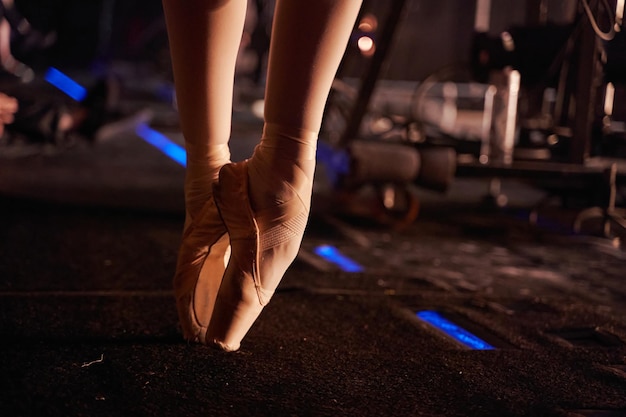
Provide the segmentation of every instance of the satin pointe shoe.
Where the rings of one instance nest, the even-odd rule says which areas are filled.
[[[176,271],[173,282],[174,291],[179,319],[182,328],[183,336],[187,341],[205,343],[205,336],[213,311],[217,295],[230,255],[230,247],[229,238],[225,227],[218,213],[214,200],[210,198],[194,219],[190,221],[184,231],[178,255]]]
[[[221,168],[218,182],[214,184],[213,193],[218,209],[230,236],[231,256],[219,291],[214,310],[206,336],[206,342],[226,351],[234,351],[239,349],[240,343],[273,295],[287,268],[297,255],[308,219],[310,203],[310,192],[302,198],[294,189],[291,199],[275,207],[254,213],[249,199],[248,160],[241,162],[228,164]],[[302,184],[311,182],[302,172],[297,171],[294,182]]]

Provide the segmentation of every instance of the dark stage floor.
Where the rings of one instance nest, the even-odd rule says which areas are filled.
[[[481,179],[458,178],[445,196],[417,189],[422,211],[414,224],[399,230],[326,209],[327,190],[320,186],[315,197],[316,206],[299,257],[237,353],[227,354],[181,340],[170,286],[183,219],[182,192],[183,169],[136,136],[127,133],[105,143],[66,149],[35,147],[3,148],[0,161],[0,336],[0,416],[224,416],[493,416],[626,417],[626,251],[614,240],[571,232],[572,210],[551,205],[535,227],[528,222],[529,211],[543,196],[542,192],[510,179],[503,186],[511,204],[499,209],[481,204],[488,183]],[[454,340],[416,316],[433,310],[492,346],[489,350],[472,349]],[[260,130],[259,122],[242,109],[236,110],[232,152],[236,159],[248,155]],[[321,245],[332,245],[363,268],[360,272],[345,272],[314,253]],[[172,126],[158,128],[179,143],[181,137]],[[157,116],[164,110],[154,103]]]

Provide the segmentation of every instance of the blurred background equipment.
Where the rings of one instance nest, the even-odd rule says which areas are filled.
[[[2,0],[0,4],[0,91],[18,100],[19,106],[12,123],[7,125],[2,145],[15,147],[22,143],[50,145],[64,147],[83,141],[88,143],[101,142],[129,131],[133,132],[137,124],[148,122],[152,113],[146,108],[129,111],[121,107],[123,84],[121,78],[107,70],[98,69],[98,63],[106,56],[109,37],[112,1],[96,2],[88,6],[67,1],[56,4],[27,1]],[[53,66],[57,64],[73,72],[82,72],[87,89]],[[67,32],[74,34],[68,42]],[[99,22],[101,26],[94,26],[93,22]]]
[[[480,0],[475,3],[473,30],[467,30],[468,18],[455,25],[427,29],[420,25],[421,37],[405,36],[420,22],[415,13],[428,14],[426,2],[396,1],[387,3],[366,2],[352,45],[332,94],[325,123],[325,139],[340,149],[353,141],[366,139],[382,143],[404,144],[407,152],[421,152],[424,147],[454,151],[455,157],[449,168],[431,173],[443,191],[451,178],[443,173],[455,172],[457,176],[493,178],[485,199],[502,206],[507,200],[499,189],[500,178],[518,178],[548,192],[552,202],[554,196],[565,204],[578,200],[582,208],[599,204],[621,226],[615,207],[607,204],[606,195],[613,195],[617,205],[623,205],[624,154],[626,143],[623,73],[625,52],[622,25],[624,1],[574,0],[561,2],[542,0],[512,3]],[[446,64],[421,77],[417,71],[407,78],[405,72],[416,64],[403,66],[397,58],[402,52],[415,63],[423,57],[432,65],[444,51],[428,55],[429,49],[406,46],[408,41],[420,46],[426,32],[434,35],[426,39],[437,45],[461,27],[474,35],[454,41],[448,50],[463,48],[466,59],[448,60]],[[517,21],[506,19],[516,6],[525,18]],[[614,181],[607,181],[606,173],[615,165]],[[419,168],[426,174],[426,165]],[[403,159],[395,158],[400,166]]]

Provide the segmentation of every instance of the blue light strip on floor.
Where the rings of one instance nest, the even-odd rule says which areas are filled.
[[[81,101],[87,96],[87,90],[78,83],[60,71],[52,67],[50,67],[46,72],[44,78],[48,82],[59,89],[72,98],[77,101]]]
[[[426,310],[416,313],[417,317],[466,346],[472,349],[479,350],[492,350],[496,348],[459,326],[443,317],[439,312]]]
[[[332,246],[328,245],[322,245],[315,248],[314,252],[319,256],[325,259],[330,262],[335,264],[345,272],[363,272],[363,267],[354,261],[347,257],[341,254],[338,249]]]
[[[136,134],[150,144],[158,149],[173,160],[184,167],[186,166],[186,152],[183,147],[173,142],[163,134],[149,127],[145,124],[140,124],[136,129]]]

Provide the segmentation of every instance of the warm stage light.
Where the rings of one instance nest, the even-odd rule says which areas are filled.
[[[609,82],[606,86],[605,94],[604,107],[604,111],[605,115],[610,116],[614,115],[613,114],[613,110],[615,97],[615,88],[613,83]]]
[[[376,17],[372,14],[369,13],[364,15],[359,23],[358,27],[358,31],[359,30],[363,32],[373,32],[377,29],[378,21]]]
[[[264,115],[264,101],[265,100],[261,99],[253,102],[251,106],[251,110],[254,116],[255,116],[260,119],[263,119]]]
[[[374,53],[375,49],[375,44],[373,40],[373,39],[368,36],[363,36],[358,39],[357,43],[358,47],[362,54],[366,56],[370,56]]]

